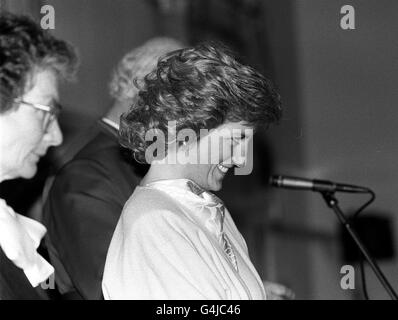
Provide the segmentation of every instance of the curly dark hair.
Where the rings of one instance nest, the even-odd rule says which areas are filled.
[[[59,78],[65,79],[71,79],[75,73],[78,61],[76,52],[73,47],[64,41],[57,39],[47,31],[40,28],[32,19],[27,16],[19,15],[5,12],[0,14],[0,114],[13,108],[13,103],[15,99],[23,95],[26,91],[30,79],[37,70],[53,69]]]
[[[161,130],[167,138],[168,121],[177,121],[177,131],[187,128],[193,129],[199,138],[200,129],[214,129],[226,122],[245,122],[248,126],[256,127],[277,122],[281,116],[281,105],[280,98],[271,81],[252,68],[237,61],[229,49],[220,44],[210,43],[204,43],[197,46],[174,51],[160,58],[156,69],[146,76],[143,86],[139,92],[137,101],[133,104],[129,111],[121,116],[120,143],[131,150],[136,161],[145,162],[145,150],[153,141],[145,141],[145,135],[148,130]]]

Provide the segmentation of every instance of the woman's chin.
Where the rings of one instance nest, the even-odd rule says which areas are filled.
[[[33,178],[37,172],[37,163],[28,163],[30,164],[25,164],[19,171],[19,175],[15,178],[21,177],[19,178],[29,179]]]

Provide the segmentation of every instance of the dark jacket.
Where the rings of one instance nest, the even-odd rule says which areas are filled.
[[[77,153],[75,157],[61,168],[56,174],[44,205],[44,223],[48,229],[48,234],[46,242],[51,262],[55,269],[55,280],[61,293],[85,299],[102,299],[101,284],[107,251],[115,228],[125,203],[133,192],[148,167],[140,165],[127,158],[118,144],[117,131],[100,120],[94,128],[95,133],[90,141]]]
[[[24,273],[23,270],[14,265],[14,263],[8,259],[0,247],[0,300],[37,300],[41,298],[29,282]]]

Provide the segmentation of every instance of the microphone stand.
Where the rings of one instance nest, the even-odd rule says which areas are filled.
[[[334,195],[334,192],[320,191],[323,197],[329,208],[331,208],[335,213],[340,221],[344,226],[352,238],[371,267],[378,278],[380,282],[391,298],[393,300],[398,300],[398,296],[382,272],[379,267],[366,248],[357,234],[354,229],[352,229],[348,220],[338,205],[338,201]]]

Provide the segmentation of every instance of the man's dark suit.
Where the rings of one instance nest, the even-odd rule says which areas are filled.
[[[94,137],[78,152],[76,156],[58,171],[53,182],[44,205],[44,223],[48,229],[47,245],[52,263],[55,269],[55,280],[62,294],[89,299],[102,299],[101,283],[107,251],[115,228],[125,203],[133,192],[146,168],[127,160],[118,144],[117,130],[99,120],[94,129]]]

